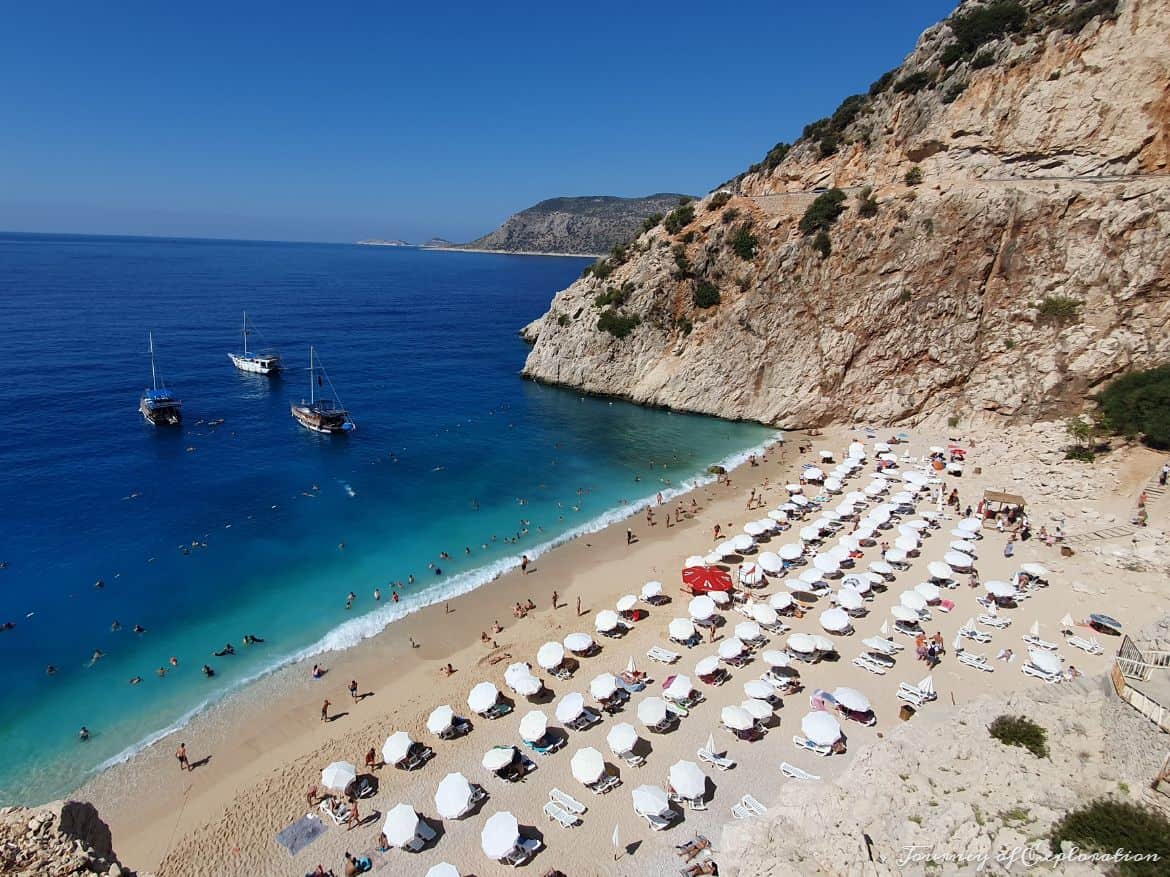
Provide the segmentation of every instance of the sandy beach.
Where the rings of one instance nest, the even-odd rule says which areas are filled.
[[[515,813],[523,834],[542,838],[545,847],[526,868],[540,874],[557,867],[569,874],[674,874],[680,865],[673,848],[701,832],[717,844],[734,805],[747,793],[768,806],[787,780],[778,771],[783,760],[830,780],[843,770],[854,753],[899,724],[898,682],[916,683],[930,671],[914,658],[912,639],[886,676],[873,676],[850,662],[889,617],[902,592],[927,579],[926,566],[946,554],[957,515],[952,511],[885,591],[876,595],[852,636],[834,636],[841,659],[799,666],[805,691],[785,697],[762,742],[741,742],[719,726],[720,709],[744,700],[743,684],[767,670],[757,656],[719,688],[696,683],[707,697],[669,734],[651,734],[636,720],[635,705],[674,672],[692,675],[696,661],[716,652],[718,640],[687,650],[671,669],[645,659],[651,645],[667,646],[667,623],[688,613],[679,575],[684,557],[711,550],[715,523],[732,536],[786,499],[785,486],[825,447],[842,459],[850,440],[870,440],[855,430],[839,429],[811,439],[795,433],[758,463],[730,472],[731,484],[712,484],[665,504],[651,528],[642,514],[559,547],[536,561],[526,574],[517,570],[466,596],[420,611],[347,652],[323,656],[329,673],[314,681],[306,664],[287,668],[193,720],[188,727],[92,780],[78,795],[95,802],[111,827],[122,862],[162,876],[204,874],[301,875],[321,864],[341,875],[345,851],[371,856],[374,873],[422,874],[439,861],[453,862],[463,874],[506,874],[513,869],[487,859],[479,847],[484,819],[501,809]],[[1151,573],[1136,573],[1110,585],[1106,602],[1100,587],[1071,587],[1081,579],[1100,584],[1101,558],[1078,553],[1068,558],[1034,538],[1004,558],[1006,536],[988,528],[979,543],[977,570],[981,579],[1009,579],[1022,562],[1039,561],[1049,568],[1051,583],[1008,612],[1014,624],[974,650],[987,654],[996,672],[980,672],[956,663],[950,647],[960,626],[981,610],[965,580],[942,595],[958,604],[951,613],[935,612],[923,629],[942,634],[948,653],[933,673],[939,699],[927,711],[1043,683],[1019,671],[1027,651],[1021,638],[1033,621],[1085,675],[1104,671],[1110,660],[1110,640],[1103,656],[1089,656],[1061,644],[1059,619],[1101,610],[1139,627],[1152,598],[1165,607],[1166,593]],[[620,712],[582,733],[567,730],[568,746],[549,756],[530,754],[538,768],[522,782],[510,784],[487,773],[479,760],[495,744],[519,744],[518,721],[531,708],[543,709],[559,732],[553,713],[560,696],[575,690],[588,696],[589,681],[601,671],[620,672],[631,656],[653,681]],[[364,753],[401,729],[437,753],[422,769],[409,773],[382,767],[377,795],[359,802],[364,823],[350,831],[333,825],[294,858],[275,842],[274,834],[307,812],[306,793],[326,764],[339,759],[362,766]],[[655,832],[632,810],[630,792],[642,783],[665,786],[668,767],[680,759],[693,759],[710,734],[738,765],[725,773],[701,764],[708,778],[706,811],[678,808],[681,818],[667,831]],[[814,688],[857,687],[869,697],[878,720],[872,728],[844,721],[849,753],[822,759],[792,744]],[[534,707],[507,691],[502,672],[513,660],[533,663],[539,645],[576,631],[591,633],[602,647],[566,682],[536,671],[554,695]],[[1144,483],[1155,474],[1163,456],[1132,448],[1087,473],[1095,498],[1074,514],[1088,520],[1126,517]],[[1008,480],[1001,448],[946,431],[922,429],[894,450],[920,460],[928,446],[962,440],[971,451],[963,478],[946,480],[946,490],[958,489],[962,506],[976,505],[986,488],[1029,492]],[[455,741],[438,741],[424,726],[431,709],[445,703],[466,716],[468,690],[487,679],[517,703],[514,713],[492,722],[473,717],[474,731]],[[649,580],[662,580],[673,603],[654,608],[621,640],[595,636],[594,616]],[[386,812],[401,802],[412,804],[439,836],[419,854],[375,851]],[[474,814],[456,822],[436,817],[435,786],[450,771],[461,771],[491,796]],[[597,747],[623,785],[597,797],[573,778],[569,759],[581,746]],[[604,737],[619,720],[635,725],[646,747],[647,764],[633,769],[612,756]],[[578,826],[568,830],[548,821],[540,810],[555,786],[589,807]],[[1059,492],[1043,479],[1045,497],[1029,496],[1034,531],[1067,516]],[[785,619],[794,631],[824,634],[817,622],[827,597],[801,619]],[[181,773],[172,752],[184,741],[196,770]],[[760,547],[766,551],[796,540],[800,522]],[[531,598],[537,609],[521,620],[512,618],[512,604]],[[503,627],[494,648],[479,641],[496,619]],[[857,490],[869,482],[873,459],[844,489]],[[717,636],[725,639],[742,616],[730,609]],[[678,505],[686,512],[677,526],[665,527],[664,515]],[[346,689],[351,678],[370,696],[354,702]],[[763,508],[745,508],[753,490],[764,495]],[[1018,656],[1012,664],[993,659],[1006,646]],[[755,597],[789,589],[775,579]],[[875,546],[857,564],[862,569],[881,554]],[[1152,522],[1163,520],[1159,499],[1150,503]],[[319,719],[324,699],[332,701],[330,722]],[[782,648],[786,636],[773,636],[767,648]],[[616,826],[621,838],[620,858],[611,841]],[[456,671],[448,678],[439,671],[448,661]],[[627,526],[638,538],[627,546]]]

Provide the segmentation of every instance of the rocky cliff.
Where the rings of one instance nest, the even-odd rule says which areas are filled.
[[[1170,13],[1170,0],[963,2],[950,18],[926,31],[903,64],[808,128],[794,145],[778,144],[763,161],[688,209],[680,209],[556,296],[548,313],[522,331],[534,345],[523,372],[531,378],[650,403],[791,427],[864,419],[895,421],[985,413],[1034,416],[1065,411],[1118,372],[1170,360]]]
[[[466,248],[519,252],[591,254],[605,253],[639,233],[648,217],[662,215],[678,205],[681,196],[677,194],[655,194],[640,198],[626,198],[610,196],[563,197],[546,200],[512,215],[499,228],[487,235],[462,246]]]
[[[37,808],[11,807],[0,808],[0,873],[20,877],[69,877],[73,875],[102,874],[112,877],[132,877],[132,873],[121,866],[114,852],[109,828],[99,817],[94,806],[83,801],[54,802]]]

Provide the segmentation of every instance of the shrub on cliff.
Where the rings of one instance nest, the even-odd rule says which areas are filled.
[[[693,221],[695,216],[693,204],[688,202],[680,206],[667,215],[664,221],[664,226],[668,233],[673,235],[678,233]]]
[[[866,186],[857,194],[857,208],[859,215],[865,218],[870,218],[874,216],[878,213],[878,204],[876,199],[872,193],[872,187]]]
[[[635,290],[635,285],[631,282],[627,282],[618,287],[609,287],[602,293],[595,297],[594,304],[597,307],[602,307],[611,306],[618,307],[625,303]]]
[[[697,307],[705,309],[716,306],[721,303],[721,295],[717,287],[709,281],[704,279],[698,282],[695,288],[693,298],[694,303]]]
[[[1067,33],[1073,34],[1078,33],[1094,18],[1101,16],[1108,20],[1114,20],[1117,16],[1117,10],[1118,0],[1090,0],[1090,2],[1082,2],[1066,14],[1060,23],[1062,29]]]
[[[821,230],[816,235],[813,240],[812,245],[813,249],[820,253],[822,259],[827,258],[831,253],[831,240],[827,231]]]
[[[986,43],[1010,33],[1014,33],[1023,29],[1028,17],[1028,13],[1024,6],[1016,0],[995,0],[985,6],[974,8],[967,12],[955,15],[947,22],[959,46],[966,55],[971,55]]]
[[[1170,449],[1170,364],[1155,368],[1126,374],[1109,384],[1097,397],[1105,423],[1110,431],[1129,436],[1142,436],[1145,443],[1157,449]]]
[[[1020,716],[1001,715],[992,722],[988,729],[991,736],[1006,745],[1025,748],[1038,758],[1048,757],[1048,751],[1045,729],[1028,718]]]
[[[839,189],[835,188],[821,194],[808,207],[800,220],[799,229],[803,234],[811,234],[816,231],[828,229],[836,220],[844,210],[845,193]]]
[[[607,332],[619,339],[624,338],[640,324],[641,320],[637,315],[624,315],[612,308],[610,308],[602,312],[598,319],[597,326],[599,330]]]
[[[751,261],[755,256],[758,245],[758,238],[752,231],[751,222],[745,222],[738,227],[730,242],[733,250],[742,260]]]
[[[1115,863],[1108,872],[1131,877],[1152,877],[1166,874],[1165,865],[1170,859],[1170,820],[1163,814],[1128,801],[1100,798],[1067,813],[1053,826],[1049,839],[1049,847],[1054,854],[1061,852],[1061,843],[1069,841],[1085,852],[1109,854],[1122,850],[1134,856],[1149,857],[1150,861],[1123,861]]]
[[[924,89],[933,85],[934,80],[930,73],[926,71],[919,71],[901,78],[894,85],[892,90],[896,93],[915,94]]]
[[[1079,319],[1083,302],[1078,299],[1062,295],[1047,296],[1037,304],[1037,323],[1046,326],[1064,326]]]
[[[717,191],[711,198],[709,205],[709,210],[714,211],[722,209],[730,200],[732,196],[728,191]]]
[[[663,219],[663,214],[659,213],[654,213],[645,219],[642,226],[643,232],[648,232],[659,224]]]
[[[923,175],[920,166],[914,165],[905,173],[904,180],[907,185],[914,186],[919,185],[923,179]]]

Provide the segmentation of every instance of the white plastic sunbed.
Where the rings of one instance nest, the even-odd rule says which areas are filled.
[[[555,787],[548,792],[550,800],[571,813],[577,815],[583,815],[587,810],[586,806],[578,801],[570,795]]]
[[[973,668],[988,672],[994,672],[994,667],[989,664],[983,655],[975,654],[964,650],[958,654],[958,661]]]
[[[958,631],[959,635],[965,638],[976,642],[985,644],[991,642],[991,635],[976,628],[964,626]]]
[[[800,736],[795,736],[792,738],[794,744],[797,748],[809,751],[822,756],[829,756],[832,750],[830,746],[816,744],[807,738]]]
[[[736,766],[735,760],[725,756],[720,756],[705,747],[702,747],[697,750],[697,755],[699,759],[723,771],[730,769]]]
[[[575,826],[579,820],[577,816],[567,811],[555,802],[550,800],[546,802],[542,809],[545,814],[549,819],[558,823],[564,828],[570,828]]]
[[[750,794],[745,794],[741,800],[744,807],[754,816],[764,816],[767,812],[767,808]]]
[[[681,655],[658,646],[653,646],[647,651],[647,658],[666,664],[671,664],[679,660]]]
[[[1021,669],[1026,674],[1041,679],[1045,682],[1050,684],[1062,682],[1064,677],[1062,673],[1050,673],[1044,670],[1030,662],[1025,662]]]
[[[792,779],[804,781],[817,781],[821,779],[819,775],[814,775],[795,766],[787,762],[782,762],[780,769],[783,774]]]
[[[1103,649],[1095,637],[1087,639],[1077,636],[1071,636],[1065,641],[1071,646],[1094,655],[1099,655],[1103,653]]]
[[[852,660],[853,664],[862,668],[876,675],[885,675],[886,669],[876,662],[866,654],[863,653]]]
[[[437,837],[437,832],[424,822],[420,820],[417,826],[415,837],[403,847],[412,852],[421,852],[425,845]]]
[[[898,651],[903,649],[904,646],[891,640],[878,636],[874,636],[865,639],[861,642],[868,648],[881,653],[892,656]]]
[[[673,818],[642,813],[643,818],[645,819],[652,830],[659,831],[669,828],[673,822]]]
[[[977,617],[978,623],[998,629],[1005,629],[1012,623],[1009,617],[994,615],[984,614]]]
[[[1039,637],[1031,635],[1025,635],[1021,638],[1028,646],[1052,652],[1056,652],[1058,648],[1057,644],[1044,640]]]
[[[925,702],[925,700],[917,689],[908,686],[902,685],[896,693],[896,697],[904,701],[914,708],[921,708]]]

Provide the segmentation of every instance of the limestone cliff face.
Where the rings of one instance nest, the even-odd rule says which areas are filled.
[[[1121,0],[1114,20],[1098,17],[1075,29],[1067,23],[1079,4],[1034,0],[1025,25],[958,60],[946,57],[955,32],[947,22],[929,29],[903,64],[827,134],[815,130],[778,161],[755,169],[695,205],[694,220],[671,233],[662,224],[637,238],[623,263],[612,260],[557,295],[548,314],[523,330],[534,345],[523,372],[530,378],[677,408],[794,427],[860,419],[897,420],[983,413],[1035,416],[1074,407],[1094,388],[1121,371],[1170,359],[1170,0]],[[826,230],[831,253],[824,257],[798,225],[818,186],[845,189],[844,211]],[[641,321],[623,338],[597,328],[604,310]],[[731,242],[746,224],[757,243],[737,253]],[[699,308],[695,290],[718,288],[720,303]],[[922,184],[905,183],[906,172],[917,167]],[[872,187],[873,206],[863,209],[864,187]],[[985,6],[968,1],[956,15]]]

